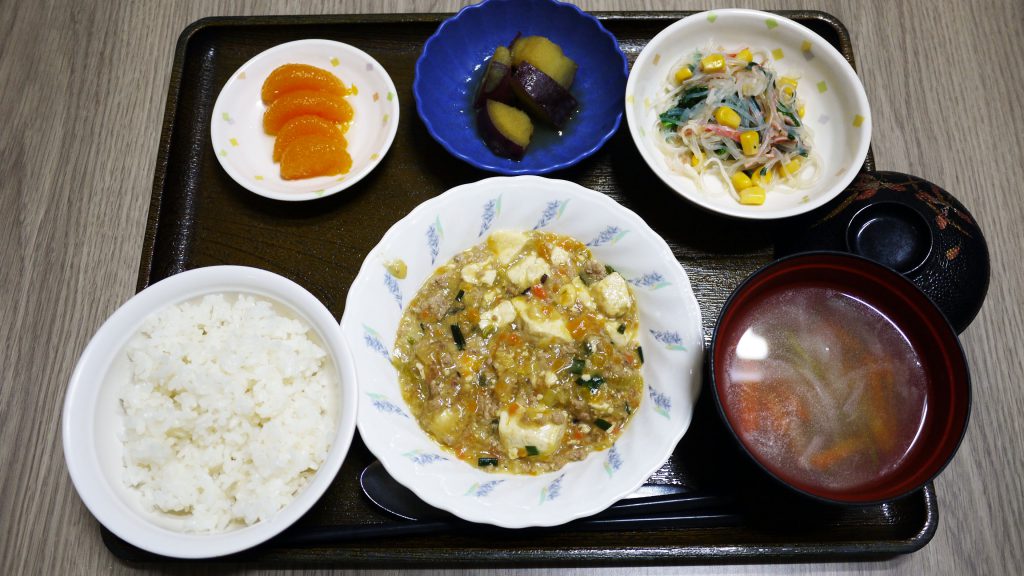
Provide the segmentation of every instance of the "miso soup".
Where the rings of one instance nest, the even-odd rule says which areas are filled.
[[[906,458],[923,424],[926,408],[926,374],[919,357],[903,333],[882,313],[851,296],[823,287],[798,287],[775,291],[749,307],[727,351],[722,392],[734,428],[744,443],[775,474],[795,484],[837,490],[857,488],[887,475]]]

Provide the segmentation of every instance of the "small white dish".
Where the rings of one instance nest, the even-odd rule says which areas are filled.
[[[332,314],[311,294],[293,281],[264,270],[237,266],[216,266],[185,271],[150,286],[127,301],[100,327],[83,352],[69,381],[62,418],[62,435],[66,463],[74,486],[87,507],[100,523],[126,542],[155,554],[179,558],[209,558],[239,552],[266,541],[287,528],[311,508],[331,484],[350,447],[356,426],[357,393],[352,357]],[[243,528],[220,533],[187,533],[171,529],[180,520],[145,509],[136,493],[124,483],[123,444],[118,434],[123,430],[123,416],[118,391],[128,377],[124,350],[146,317],[168,306],[188,301],[206,294],[227,292],[257,295],[273,302],[289,315],[301,319],[315,331],[332,360],[338,377],[336,434],[322,466],[293,500],[272,517]]]
[[[211,138],[215,154],[225,171],[243,187],[261,196],[284,201],[310,200],[334,194],[355,184],[376,167],[393,143],[399,120],[399,106],[396,89],[386,70],[373,58],[358,48],[339,42],[319,39],[308,39],[281,44],[258,54],[235,72],[222,89],[215,103],[211,123]],[[264,133],[262,121],[266,106],[262,103],[261,90],[264,81],[275,68],[288,63],[308,64],[330,71],[347,86],[353,87],[358,91],[345,97],[355,112],[346,136],[347,149],[352,158],[352,166],[348,174],[287,181],[280,177],[280,165],[272,161],[274,137]]]
[[[872,119],[864,87],[852,68],[842,55],[819,35],[802,25],[779,15],[746,9],[724,9],[695,14],[677,21],[655,36],[640,53],[632,67],[626,89],[626,117],[632,137],[642,157],[665,184],[690,201],[706,209],[729,216],[750,219],[778,219],[805,213],[828,202],[848,186],[862,166],[870,143]],[[788,191],[782,186],[775,187],[761,206],[742,205],[731,196],[719,178],[707,174],[703,180],[704,190],[699,189],[695,180],[671,170],[654,142],[659,111],[651,105],[661,93],[666,79],[681,59],[711,43],[729,48],[749,47],[768,52],[770,65],[781,76],[799,77],[798,96],[805,101],[807,113],[803,121],[813,130],[813,141],[823,163],[822,175],[812,189]]]
[[[700,310],[686,274],[665,242],[641,218],[605,195],[570,182],[533,176],[491,178],[457,187],[425,202],[393,226],[366,258],[349,291],[341,327],[355,359],[360,388],[359,430],[361,438],[393,477],[429,503],[470,521],[514,528],[557,525],[598,512],[640,487],[669,457],[689,425],[702,380],[703,334]],[[599,260],[620,272],[630,283],[638,304],[645,390],[641,406],[614,446],[552,472],[535,476],[487,473],[444,450],[422,430],[402,397],[396,369],[391,364],[391,349],[404,308],[436,268],[458,253],[484,241],[491,231],[539,229],[568,235],[586,243]],[[405,278],[396,278],[386,266],[398,259],[408,266]]]

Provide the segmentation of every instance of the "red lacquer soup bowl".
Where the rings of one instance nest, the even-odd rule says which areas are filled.
[[[872,261],[845,253],[820,252],[795,255],[769,264],[745,280],[725,303],[713,336],[711,350],[711,388],[722,419],[745,452],[771,476],[805,495],[837,504],[867,504],[893,500],[914,492],[937,475],[954,455],[966,430],[970,409],[970,380],[966,359],[955,332],[937,307],[904,276]]]

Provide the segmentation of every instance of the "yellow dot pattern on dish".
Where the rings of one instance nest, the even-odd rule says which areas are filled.
[[[341,182],[345,180],[346,176],[342,175],[344,176],[341,176],[334,181],[338,182]]]
[[[393,101],[394,97],[394,95],[393,93],[389,91],[386,97],[387,101]]]
[[[858,114],[854,116],[853,121],[852,123],[854,127],[861,127],[865,119],[862,115]]]
[[[261,175],[255,175],[254,178],[257,181],[263,181],[264,179],[265,178]]]
[[[712,12],[707,15],[707,18],[708,22],[713,23],[717,20],[718,15]]]
[[[228,154],[227,150],[223,149],[222,148],[219,152],[220,156],[225,157],[228,155]]]
[[[229,140],[230,144],[234,147],[237,147],[239,144],[236,138],[230,138]]]
[[[656,54],[655,54],[652,60],[652,61],[654,65],[658,65],[660,61],[661,57],[660,53]]]
[[[649,98],[645,98],[643,103],[645,109],[649,109],[651,106],[651,102]]]
[[[380,97],[379,93],[375,92],[374,92],[372,96],[372,100],[375,102],[379,101]]]
[[[628,104],[633,104],[635,100],[634,96],[631,94],[629,95],[627,95],[626,100]]]
[[[320,190],[315,190],[313,193],[317,196],[324,196],[322,195],[326,192],[325,191],[324,189],[318,189]]]
[[[349,91],[351,95],[358,95],[359,91],[358,86],[353,83],[350,87]]]
[[[776,28],[778,25],[778,21],[772,18],[765,19],[765,23],[768,29],[772,29]]]
[[[371,160],[376,160],[379,158],[379,154],[377,153],[373,153],[370,157]]]
[[[385,114],[382,119],[382,124],[387,124],[387,123],[389,119],[389,115],[387,114]]]
[[[331,66],[336,67],[340,65],[340,60],[336,57],[332,57],[330,60]]]
[[[816,86],[820,94],[821,93],[825,93],[828,89],[827,85],[825,81],[819,81]]]
[[[227,112],[223,112],[221,116],[223,120],[230,123],[232,120],[230,116]]]
[[[801,44],[801,51],[806,52],[807,52],[811,51],[812,47],[812,45],[810,41],[806,40]]]
[[[245,72],[240,72],[237,78],[240,80],[244,80],[246,79],[246,75]]]
[[[776,60],[780,60],[784,58],[784,53],[782,49],[780,48],[776,48],[771,51],[772,57]]]

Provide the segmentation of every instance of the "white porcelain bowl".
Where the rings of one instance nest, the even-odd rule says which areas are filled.
[[[211,124],[211,139],[217,159],[225,170],[238,184],[261,196],[284,201],[312,200],[334,194],[355,184],[372,171],[388,151],[395,137],[399,120],[399,106],[396,89],[386,70],[368,54],[348,44],[322,39],[306,39],[278,45],[255,56],[236,71],[222,89],[215,103]],[[280,177],[280,165],[273,162],[274,137],[264,133],[262,121],[266,106],[262,103],[261,90],[264,81],[275,68],[288,63],[308,64],[330,71],[347,86],[354,86],[358,91],[345,97],[353,107],[354,116],[345,135],[352,164],[348,174],[286,181]]]
[[[350,446],[356,423],[357,396],[352,357],[332,314],[308,291],[286,278],[264,270],[235,266],[216,266],[186,271],[152,285],[125,302],[99,329],[82,354],[70,380],[64,404],[62,430],[65,459],[75,488],[92,514],[114,534],[133,545],[153,553],[176,558],[209,558],[237,552],[261,543],[281,532],[310,509],[332,482]],[[330,357],[338,374],[336,432],[328,455],[319,470],[291,503],[270,518],[246,527],[222,533],[185,533],[171,528],[175,520],[144,508],[135,491],[125,487],[122,443],[123,415],[117,392],[129,375],[122,369],[125,345],[136,333],[146,317],[166,307],[208,294],[225,292],[251,294],[270,300],[287,314],[300,319],[313,328]]]
[[[726,9],[699,13],[677,21],[655,36],[640,53],[632,67],[626,86],[626,117],[631,135],[645,161],[664,183],[690,201],[706,209],[730,216],[751,219],[777,219],[801,214],[827,203],[848,186],[862,166],[870,143],[872,119],[864,87],[850,65],[839,52],[813,31],[789,19],[770,13],[740,9]],[[724,183],[709,175],[704,178],[704,190],[699,189],[694,180],[669,168],[661,151],[656,147],[658,112],[651,104],[663,93],[665,81],[682,58],[710,43],[730,48],[747,46],[768,52],[770,64],[780,76],[799,77],[798,95],[806,104],[805,124],[813,131],[813,143],[822,160],[823,171],[813,188],[787,192],[784,187],[776,186],[761,206],[741,205],[725,190]]]
[[[665,462],[688,427],[701,382],[703,335],[700,311],[686,274],[664,241],[636,215],[604,195],[570,182],[533,176],[491,178],[454,188],[422,204],[391,228],[367,256],[350,289],[341,327],[354,355],[360,387],[359,431],[363,440],[392,476],[427,502],[467,520],[512,528],[555,525],[596,513],[640,487],[648,477]],[[422,430],[401,396],[397,372],[389,360],[402,312],[432,272],[454,255],[483,241],[490,232],[501,229],[538,229],[568,235],[587,243],[596,258],[620,272],[630,283],[638,304],[645,390],[643,403],[614,447],[553,472],[535,476],[487,473],[445,451]],[[384,265],[399,258],[408,265],[405,279],[395,278]]]

